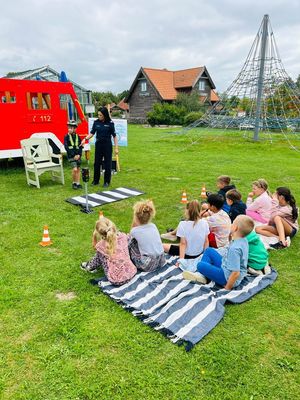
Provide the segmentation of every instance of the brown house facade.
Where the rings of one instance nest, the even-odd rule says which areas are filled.
[[[199,102],[210,105],[218,101],[218,96],[214,90],[215,86],[205,66],[194,68],[176,71],[170,71],[166,69],[157,69],[141,67],[133,83],[125,100],[129,105],[129,120],[133,122],[144,122],[148,112],[152,110],[153,104],[157,102],[174,102],[179,92],[190,93],[195,90],[199,95]]]

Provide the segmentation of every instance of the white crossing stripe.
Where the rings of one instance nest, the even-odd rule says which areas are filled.
[[[116,202],[114,201],[116,200],[109,197],[106,197],[95,193],[93,194],[89,194],[89,197],[95,198],[96,200],[100,200],[104,201],[108,203],[112,202]]]
[[[86,199],[84,197],[76,196],[78,197],[73,197],[72,200],[74,200],[81,204],[86,204]],[[99,205],[99,203],[94,202],[90,200],[88,200],[88,205],[94,207]]]
[[[141,195],[142,193],[132,190],[126,188],[120,187],[121,188],[116,188],[116,190],[120,191],[127,194],[134,196]]]
[[[114,197],[122,199],[128,198],[130,196],[124,195],[110,191],[104,191],[103,194],[108,194]]]

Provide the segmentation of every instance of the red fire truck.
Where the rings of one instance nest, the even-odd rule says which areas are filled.
[[[33,135],[47,137],[55,152],[59,152],[63,147],[64,136],[67,134],[67,120],[72,119],[77,120],[78,124],[77,132],[82,138],[86,136],[88,132],[88,123],[85,117],[72,84],[68,82],[56,82],[12,79],[0,78],[0,159],[7,158],[21,157],[20,140],[28,138]]]

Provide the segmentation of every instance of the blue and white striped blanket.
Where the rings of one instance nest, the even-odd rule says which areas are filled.
[[[272,269],[272,274],[254,277],[247,275],[239,286],[230,292],[217,286],[213,281],[206,285],[202,285],[182,279],[182,270],[174,266],[178,257],[170,257],[163,268],[158,271],[138,273],[130,282],[120,287],[114,286],[105,278],[99,280],[98,285],[103,292],[132,312],[132,314],[142,319],[145,323],[166,334],[173,343],[185,343],[188,351],[215,327],[223,317],[225,310],[225,302],[238,304],[247,300],[274,282],[277,277],[276,271]]]

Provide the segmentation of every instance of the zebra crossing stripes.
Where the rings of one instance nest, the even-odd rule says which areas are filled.
[[[133,197],[141,195],[145,193],[134,188],[120,187],[118,188],[90,194],[88,194],[88,203],[89,207],[95,207],[103,205],[109,203],[111,203]],[[80,196],[76,196],[66,199],[66,201],[72,204],[77,205],[82,205],[82,206],[86,205],[86,198],[84,194]]]

